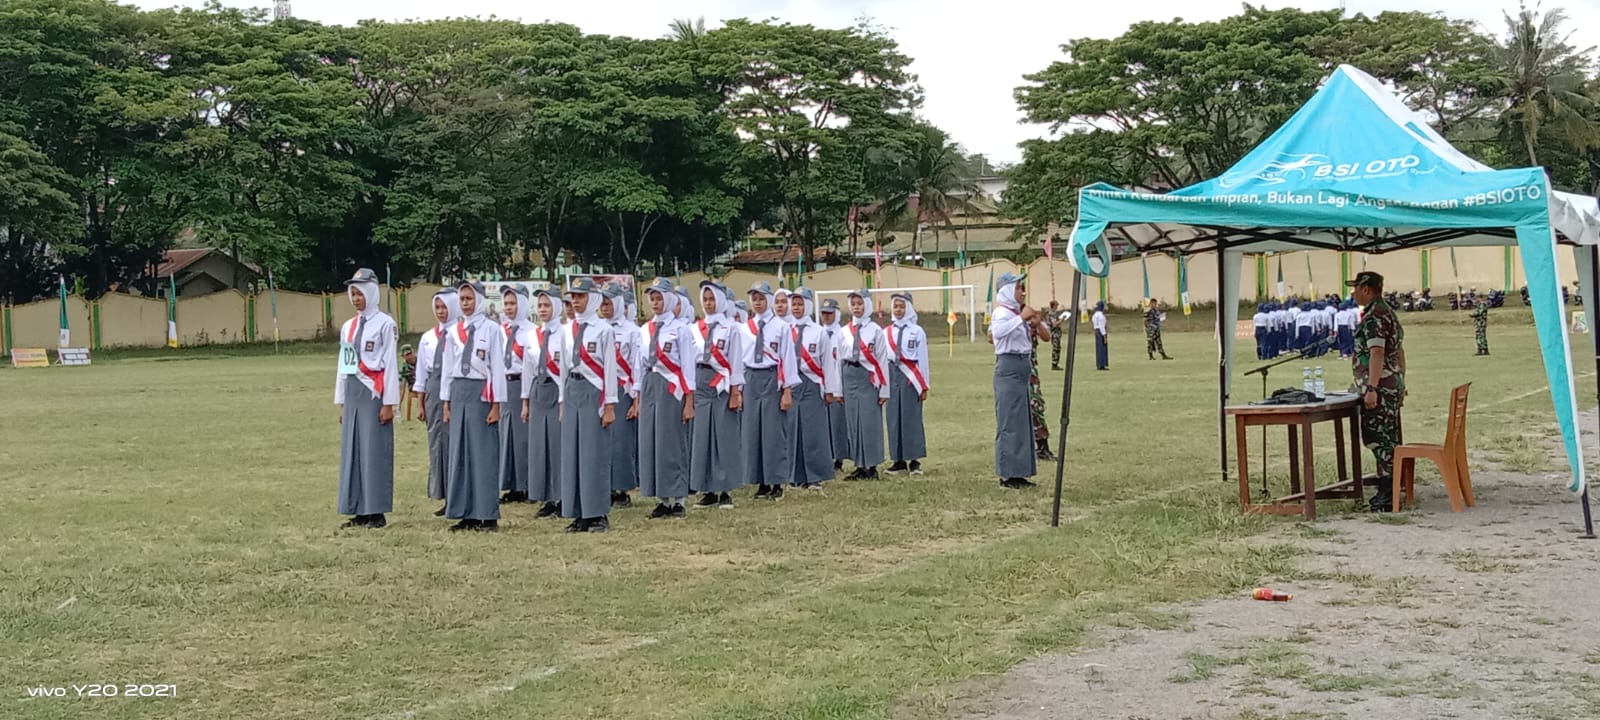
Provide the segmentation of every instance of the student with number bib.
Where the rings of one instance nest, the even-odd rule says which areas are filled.
[[[638,394],[634,373],[640,362],[640,345],[637,327],[628,319],[623,289],[617,283],[608,283],[601,292],[606,301],[601,305],[599,317],[612,325],[615,335],[615,351],[618,370],[617,422],[609,428],[613,439],[609,444],[613,449],[611,503],[615,508],[631,508],[630,492],[638,488],[638,449],[639,439],[635,406]]]
[[[528,502],[543,504],[534,517],[542,518],[559,516],[561,443],[560,434],[560,387],[564,377],[562,316],[564,305],[557,290],[541,289],[533,293],[539,324],[528,332],[528,346],[524,353],[522,397],[523,401],[523,416],[527,426],[529,478]]]
[[[521,289],[508,285],[501,288],[503,309],[505,320],[502,324],[506,340],[504,359],[506,374],[506,395],[501,407],[500,440],[501,449],[499,473],[502,493],[501,503],[527,502],[529,498],[529,439],[526,420],[519,407],[523,392],[523,373],[530,329],[528,319],[530,308],[529,299]]]
[[[609,528],[608,515],[610,507],[612,448],[607,446],[611,437],[607,430],[615,421],[619,382],[614,328],[597,314],[602,299],[599,287],[589,278],[581,277],[572,281],[569,294],[575,317],[565,333],[567,365],[562,388],[562,453],[560,492],[561,516],[573,519],[566,532],[606,532]]]
[[[845,411],[842,398],[829,394],[825,390],[824,402],[828,411],[830,444],[834,472],[841,470],[844,460],[848,459],[848,435],[846,427]],[[823,354],[824,368],[831,371],[837,367],[844,334],[839,322],[840,313],[837,301],[830,299],[822,302],[820,314],[820,323],[825,333],[825,349]]]
[[[887,363],[895,368],[889,372],[890,398],[887,408],[887,423],[891,466],[886,470],[890,473],[905,472],[922,474],[920,460],[927,455],[922,406],[930,389],[929,362],[926,332],[917,322],[918,316],[908,293],[891,294],[893,322],[885,331],[891,361]]]
[[[848,300],[852,318],[839,337],[838,372],[827,372],[826,379],[829,393],[844,404],[846,423],[846,456],[856,467],[847,480],[878,479],[877,467],[884,459],[884,407],[890,394],[885,363],[889,356],[885,334],[882,328],[872,321],[873,304],[868,289],[850,292]]]
[[[697,388],[690,455],[690,490],[703,495],[696,507],[733,507],[731,491],[744,484],[744,455],[741,448],[743,389],[745,382],[743,363],[745,353],[744,336],[729,314],[732,308],[732,298],[725,287],[711,281],[700,284],[701,304],[705,316],[693,326],[692,346]]]
[[[834,475],[828,406],[824,401],[825,360],[828,350],[825,330],[813,320],[815,294],[810,288],[800,287],[790,295],[790,337],[798,361],[796,365],[799,382],[793,389],[793,404],[788,412],[791,466],[789,477],[790,483],[809,490],[817,490]]]
[[[443,408],[445,421],[450,427],[450,459],[445,518],[459,520],[450,530],[498,531],[499,507],[498,497],[500,446],[500,403],[507,397],[504,358],[506,340],[504,332],[484,315],[486,302],[482,283],[464,282],[457,285],[463,316],[447,334],[441,392],[446,399]]]
[[[444,399],[441,390],[445,337],[453,323],[460,319],[461,313],[457,291],[453,288],[444,288],[433,295],[434,314],[439,323],[435,328],[424,333],[418,343],[420,361],[413,390],[421,397],[418,419],[426,424],[429,453],[428,497],[437,500],[445,500],[449,457],[449,427],[444,421],[442,408]],[[433,515],[440,518],[446,513],[442,505]]]
[[[792,387],[799,381],[793,370],[795,363],[793,347],[784,321],[776,319],[772,311],[773,293],[769,282],[756,282],[749,292],[753,317],[742,327],[748,343],[744,355],[745,386],[741,439],[745,459],[744,481],[758,486],[757,498],[780,499],[784,494],[783,486],[789,471],[788,445],[786,414],[792,403]]]
[[[687,324],[679,315],[691,312],[680,306],[681,299],[669,279],[657,278],[645,291],[654,317],[645,326],[636,412],[639,432],[639,474],[641,495],[659,500],[649,519],[680,518],[686,515],[685,501],[690,491],[690,423],[696,418],[697,384],[690,370],[694,357],[693,344]]]
[[[392,318],[378,309],[379,285],[374,271],[362,268],[346,283],[348,296],[358,315],[343,325],[339,336],[341,340],[333,402],[341,407],[341,454],[337,508],[339,513],[354,516],[341,527],[383,528],[386,524],[385,514],[392,512],[394,463],[393,417],[399,400],[399,370],[396,358],[398,330]]]

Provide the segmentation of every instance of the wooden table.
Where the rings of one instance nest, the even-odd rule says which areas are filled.
[[[1350,393],[1329,393],[1325,402],[1295,405],[1246,405],[1225,407],[1225,414],[1235,417],[1240,501],[1243,512],[1279,515],[1303,514],[1307,520],[1316,520],[1316,499],[1363,498],[1359,428],[1360,397]],[[1247,432],[1249,427],[1286,425],[1289,453],[1291,494],[1259,504],[1251,502]],[[1338,483],[1318,488],[1315,476],[1313,445],[1313,424],[1332,421],[1336,447]],[[1348,465],[1345,425],[1347,419],[1349,427]]]

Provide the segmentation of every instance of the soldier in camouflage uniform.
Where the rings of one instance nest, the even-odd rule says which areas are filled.
[[[1144,327],[1147,339],[1147,353],[1153,361],[1158,352],[1165,361],[1173,359],[1165,353],[1161,335],[1161,326],[1166,314],[1160,310],[1160,305],[1157,299],[1151,298],[1148,302],[1148,308],[1144,315]]]
[[[1052,353],[1052,370],[1060,370],[1059,362],[1061,353],[1062,325],[1062,312],[1058,303],[1052,299],[1045,319],[1050,332],[1050,338]]]
[[[1363,394],[1360,423],[1362,443],[1372,451],[1377,464],[1375,493],[1369,505],[1372,512],[1388,512],[1392,504],[1393,453],[1400,437],[1400,413],[1405,391],[1405,357],[1403,347],[1404,334],[1395,312],[1383,298],[1383,278],[1377,272],[1363,271],[1347,284],[1352,287],[1354,300],[1364,307],[1360,322],[1354,334],[1356,350],[1353,360],[1353,371],[1356,391]]]
[[[1489,356],[1487,337],[1487,325],[1489,306],[1486,298],[1480,298],[1472,314],[1477,348],[1476,356]]]
[[[1030,355],[1031,371],[1029,381],[1029,389],[1030,411],[1034,434],[1036,457],[1042,461],[1054,461],[1056,457],[1049,447],[1049,431],[1045,416],[1045,403],[1038,371],[1038,337],[1033,335],[1032,340],[1034,350]]]

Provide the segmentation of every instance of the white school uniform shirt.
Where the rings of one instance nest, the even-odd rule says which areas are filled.
[[[742,331],[749,344],[744,353],[744,370],[776,368],[779,389],[790,388],[799,383],[799,379],[794,370],[797,361],[787,323],[775,317],[770,310],[760,316],[750,318],[744,325]]]
[[[1256,328],[1267,328],[1269,320],[1268,313],[1264,311],[1261,311],[1254,314],[1253,319],[1253,326]]]
[[[855,362],[867,370],[872,383],[877,388],[880,399],[887,399],[891,389],[887,381],[887,364],[891,359],[886,337],[882,328],[868,318],[852,318],[851,323],[843,327],[836,339],[838,365]],[[843,397],[842,372],[828,372],[825,381],[826,392]]]
[[[399,369],[396,362],[398,329],[393,319],[382,311],[375,311],[366,320],[364,328],[360,326],[360,316],[351,318],[342,327],[340,333],[341,343],[351,343],[357,363],[352,374],[385,405],[397,405],[399,401]],[[341,405],[345,403],[345,389],[344,374],[336,369],[334,403]],[[357,338],[358,327],[361,334]]]
[[[832,352],[827,330],[808,317],[803,320],[791,320],[789,324],[791,340],[797,358],[798,377],[809,379],[821,387],[827,387],[828,369]]]
[[[636,372],[641,389],[644,376],[649,373],[659,374],[667,381],[674,396],[681,400],[687,392],[696,392],[695,364],[696,360],[696,347],[690,327],[684,320],[675,317],[669,320],[663,320],[659,317],[646,324],[642,344],[642,363],[647,370]],[[650,353],[654,345],[654,355]]]
[[[525,322],[518,323],[506,322],[502,324],[502,329],[506,335],[507,351],[502,353],[502,357],[508,357],[505,364],[508,377],[512,375],[520,375],[523,371],[527,346],[530,342],[528,333],[533,324]]]
[[[426,385],[431,376],[433,356],[447,329],[446,325],[440,325],[423,333],[417,342],[418,364],[416,370],[416,380],[412,387],[412,391],[419,394],[426,393]],[[441,381],[443,366],[441,357]]]
[[[995,354],[1031,354],[1033,350],[1031,338],[1032,326],[1022,320],[1018,310],[998,303],[994,310],[990,325],[990,333],[994,337]]]
[[[641,336],[637,326],[625,320],[613,320],[616,348],[617,362],[619,373],[619,385],[630,398],[637,399],[641,387],[639,375],[642,368],[641,364],[642,354]]]
[[[745,334],[740,331],[739,324],[724,314],[717,313],[697,321],[689,327],[693,341],[692,367],[701,364],[709,364],[717,374],[714,378],[712,391],[718,394],[725,394],[733,388],[742,388],[745,383],[744,360],[747,353]],[[707,342],[711,343],[712,350],[707,350]]]
[[[1313,327],[1314,320],[1312,312],[1298,312],[1295,318],[1295,325],[1297,329],[1303,327],[1308,329]]]
[[[1323,309],[1324,324],[1323,322],[1324,328],[1330,331],[1334,329],[1336,325],[1337,310],[1331,307]]]
[[[523,356],[521,398],[526,399],[532,398],[531,392],[541,374],[549,377],[558,384],[558,398],[561,393],[560,386],[565,373],[562,346],[564,333],[558,321],[541,325],[532,325],[526,333],[527,343]]]
[[[445,350],[442,362],[441,394],[444,401],[450,401],[452,384],[455,379],[486,380],[480,399],[489,403],[506,402],[506,371],[503,358],[507,337],[501,327],[480,313],[456,322],[445,334]],[[461,359],[464,355],[469,357],[467,373],[461,373]],[[465,347],[470,335],[472,347]]]
[[[926,332],[920,325],[913,323],[895,323],[885,329],[886,338],[893,360],[893,364],[899,366],[899,370],[919,393],[930,389],[931,377]]]
[[[1091,317],[1091,323],[1094,330],[1102,334],[1106,334],[1107,328],[1107,319],[1103,311],[1096,310]]]
[[[587,319],[576,319],[566,324],[563,333],[566,382],[587,382],[602,392],[601,400],[596,409],[597,414],[603,414],[606,405],[613,405],[617,402],[620,373],[617,361],[615,329],[611,322],[590,314]],[[565,405],[566,385],[564,382],[559,392],[560,400]]]

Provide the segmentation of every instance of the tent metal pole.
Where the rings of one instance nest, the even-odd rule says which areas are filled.
[[[1071,395],[1074,375],[1076,354],[1076,344],[1082,309],[1082,289],[1083,273],[1075,268],[1073,273],[1071,311],[1069,322],[1067,354],[1059,427],[1055,482],[1051,520],[1051,527],[1059,527],[1061,504],[1063,489],[1067,431],[1069,423]]]
[[[1227,359],[1228,355],[1226,343],[1233,342],[1233,328],[1222,328],[1224,313],[1224,302],[1232,302],[1237,304],[1237,298],[1223,298],[1222,290],[1225,285],[1224,278],[1226,252],[1224,243],[1219,242],[1216,246],[1217,266],[1218,299],[1216,309],[1216,321],[1219,345],[1219,389],[1218,412],[1219,434],[1219,464],[1222,481],[1227,483],[1228,477],[1227,422],[1226,417],[1228,366]]]
[[[1596,539],[1589,499],[1587,482],[1579,497],[1583,516],[1584,530],[1583,539]],[[1600,383],[1600,329],[1591,321],[1589,334],[1593,343],[1597,375],[1597,383]],[[1591,282],[1600,281],[1600,248],[1595,248],[1590,250]],[[1586,313],[1593,313],[1595,308],[1585,308]],[[1600,386],[1597,386],[1597,400],[1600,400]],[[1600,295],[1591,290],[1591,297],[1600,297]],[[1566,314],[1562,308],[1561,315]],[[1581,432],[1579,441],[1581,444]]]

